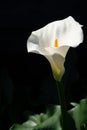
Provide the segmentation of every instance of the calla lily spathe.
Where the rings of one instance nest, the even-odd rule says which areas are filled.
[[[61,78],[64,72],[64,65],[65,57],[70,46],[71,47],[75,47],[79,45],[79,44],[83,42],[83,36],[82,25],[81,25],[76,21],[75,21],[73,17],[70,16],[62,20],[55,21],[46,25],[46,26],[42,28],[32,32],[29,38],[28,39],[27,44],[27,48],[28,52],[32,52],[41,54],[45,56],[47,58],[51,65],[54,77],[57,80],[61,80]]]

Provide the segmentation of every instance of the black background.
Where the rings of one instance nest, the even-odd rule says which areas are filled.
[[[7,129],[12,123],[17,122],[22,122],[23,116],[23,112],[28,110],[32,111],[36,113],[43,111],[45,109],[45,105],[50,104],[58,104],[58,98],[56,85],[52,75],[51,69],[49,64],[47,60],[43,56],[34,54],[28,54],[27,52],[26,43],[28,38],[32,31],[42,27],[48,23],[57,20],[63,19],[69,16],[73,16],[79,23],[83,25],[84,37],[84,42],[74,49],[70,48],[66,58],[65,69],[66,67],[66,72],[63,78],[64,88],[65,88],[67,104],[72,101],[78,101],[86,96],[87,88],[86,89],[87,79],[87,62],[86,64],[87,56],[87,44],[86,46],[87,38],[87,22],[86,5],[85,1],[77,0],[70,1],[46,0],[24,0],[26,1],[20,0],[4,0],[0,2],[0,104],[2,111],[0,118],[0,125],[2,130]],[[2,124],[6,124],[5,126]]]

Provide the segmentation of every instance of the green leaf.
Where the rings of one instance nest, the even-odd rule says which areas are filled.
[[[73,118],[75,122],[77,130],[82,130],[80,129],[84,130],[87,128],[87,97],[86,99],[82,99],[78,105],[77,105],[69,111],[69,112]],[[83,128],[84,128],[85,129],[83,129]]]
[[[62,130],[60,123],[60,114],[61,116],[60,106],[54,106],[52,105],[48,107],[46,114],[44,113],[34,115],[30,116],[29,117],[28,121],[24,122],[25,123],[18,125],[20,124],[15,124],[9,129],[12,130],[49,130],[47,129],[54,130]]]
[[[60,106],[49,105],[47,109],[47,112],[45,113],[37,114],[29,116],[28,120],[22,124],[18,125],[20,124],[15,124],[9,129],[12,130],[62,130],[61,123],[61,111]],[[68,123],[70,130],[75,130],[75,124],[76,126],[76,130],[87,130],[87,99],[83,99],[78,103],[80,104],[75,103],[75,107],[72,108],[72,109],[68,111],[67,118],[66,118],[68,121]]]
[[[78,103],[72,102],[70,104],[75,107],[76,105],[77,107]]]

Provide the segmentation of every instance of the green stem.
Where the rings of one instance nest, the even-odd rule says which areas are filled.
[[[65,95],[63,86],[61,82],[58,82],[56,81],[57,86],[58,90],[59,101],[61,108],[61,114],[62,128],[63,130],[67,130],[67,118],[66,120],[67,112],[66,103],[65,99]]]

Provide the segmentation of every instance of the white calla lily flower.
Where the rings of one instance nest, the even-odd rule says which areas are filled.
[[[54,77],[57,80],[61,80],[62,76],[64,72],[64,65],[65,57],[70,46],[71,47],[76,47],[81,43],[83,42],[83,36],[82,25],[81,25],[76,21],[75,21],[73,17],[70,16],[62,20],[60,20],[50,23],[44,27],[35,31],[32,32],[27,42],[27,48],[28,52],[32,52],[41,54],[45,56],[47,58],[51,65]]]

